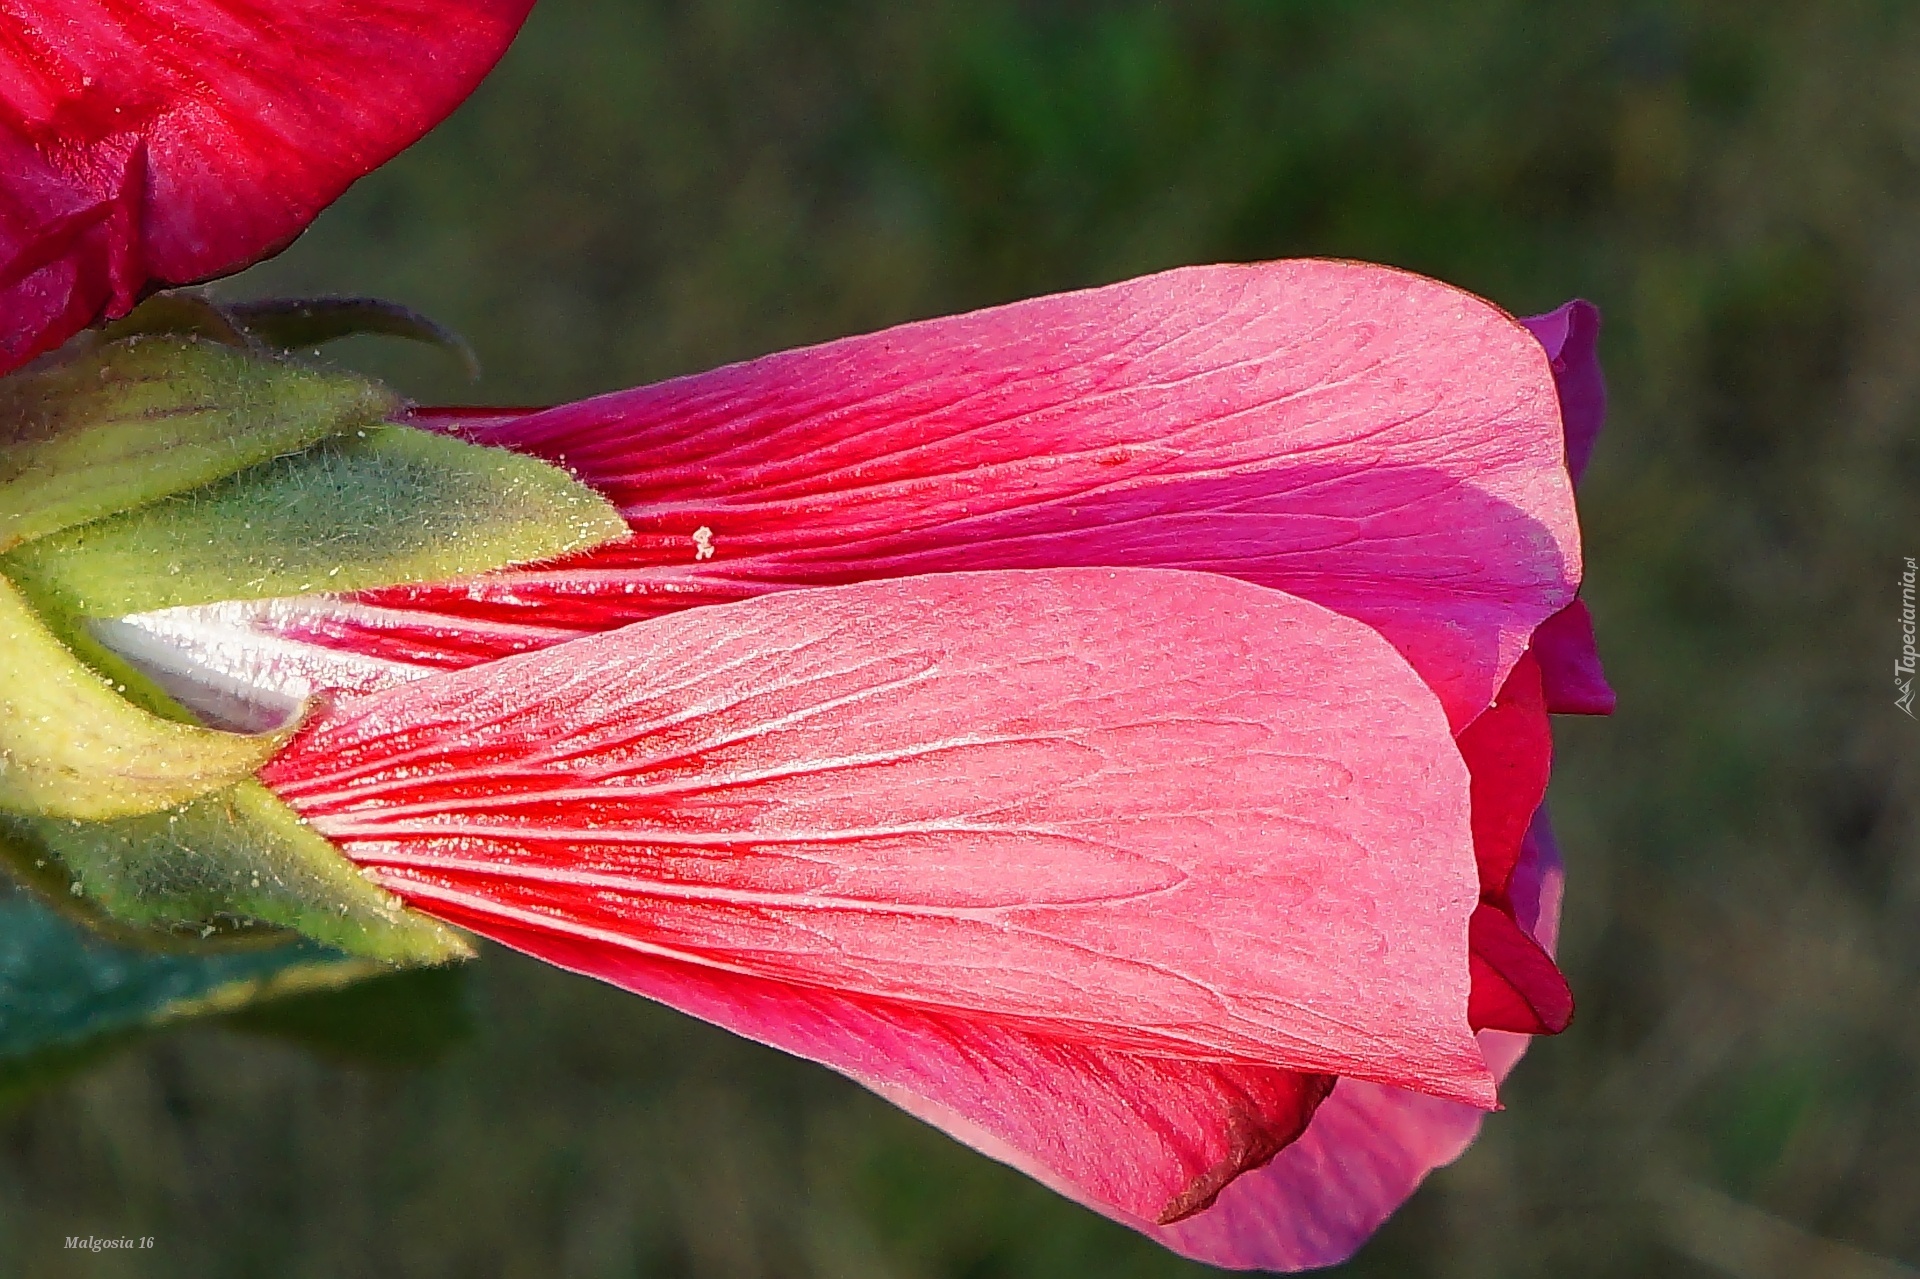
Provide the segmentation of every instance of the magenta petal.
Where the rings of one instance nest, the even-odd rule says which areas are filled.
[[[1607,680],[1598,655],[1592,618],[1583,600],[1577,599],[1541,624],[1532,637],[1531,649],[1541,668],[1547,709],[1551,713],[1610,715],[1615,711],[1616,697]]]
[[[1411,273],[1353,263],[1308,261],[1189,269],[829,343],[517,419],[485,415],[462,433],[561,461],[624,507],[636,538],[545,570],[507,573],[459,586],[378,592],[366,600],[399,611],[594,631],[679,608],[778,589],[938,571],[1075,566],[1175,567],[1225,573],[1307,598],[1380,629],[1435,689],[1457,728],[1488,704],[1536,625],[1571,599],[1581,566],[1552,375],[1538,342],[1496,307]]]
[[[152,283],[186,283],[238,268],[282,246],[346,186],[411,143],[461,101],[504,51],[530,8],[530,0],[31,0],[9,6],[0,46],[0,373],[62,341],[101,314],[122,314]]]
[[[310,820],[414,905],[836,1066],[869,1084],[904,1087],[968,1117],[1108,1205],[1158,1218],[1219,1167],[1280,1138],[1292,1092],[1273,1070],[1362,1076],[1485,1105],[1492,1092],[1466,1023],[1466,920],[1477,892],[1464,770],[1433,695],[1375,632],[1312,604],[1216,576],[1150,571],[1060,570],[922,577],[779,595],[675,615],[552,649],[367,695],[324,712],[262,776]],[[1180,1134],[1072,1123],[1043,1109],[1100,1095],[1187,1116]],[[1102,1135],[1106,1145],[1045,1146],[1049,1128]],[[1040,1085],[1031,1056],[1059,1072],[1061,1102]]]
[[[1223,1267],[1290,1271],[1335,1265],[1349,1258],[1418,1187],[1429,1172],[1458,1158],[1475,1138],[1484,1115],[1477,1109],[1383,1085],[1342,1079],[1316,1113],[1306,1132],[1264,1168],[1246,1175],[1227,1187],[1212,1209],[1170,1227],[1143,1228],[1182,1255]],[[1509,890],[1519,922],[1551,953],[1557,937],[1563,870],[1543,808],[1536,816]],[[1483,1030],[1478,1037],[1491,1069],[1503,1079],[1531,1043],[1528,1036]]]
[[[1601,317],[1597,306],[1577,298],[1546,314],[1520,320],[1548,351],[1564,422],[1567,468],[1577,484],[1587,466],[1606,415],[1606,390],[1597,348]]]
[[[1391,1087],[1341,1080],[1317,1112],[1306,1133],[1264,1169],[1251,1173],[1227,1188],[1213,1208],[1186,1221],[1147,1230],[1168,1247],[1188,1257],[1231,1268],[1289,1271],[1329,1266],[1348,1259],[1411,1194],[1430,1171],[1459,1157],[1477,1134],[1482,1111]]]

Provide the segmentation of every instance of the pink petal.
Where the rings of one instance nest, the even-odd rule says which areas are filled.
[[[1098,1201],[1153,1219],[1194,1206],[1223,1176],[1279,1142],[1305,1102],[1297,1072],[1372,1078],[1484,1105],[1492,1095],[1466,1025],[1465,921],[1475,894],[1465,773],[1433,696],[1375,632],[1303,601],[1215,576],[1150,571],[1060,570],[923,577],[780,595],[672,616],[572,644],[359,697],[325,712],[263,775],[316,826],[414,905],[882,1085],[908,1089],[977,1123]]]
[[[1483,1115],[1474,1108],[1378,1084],[1341,1079],[1302,1136],[1265,1167],[1233,1182],[1210,1210],[1169,1227],[1149,1227],[1130,1221],[1183,1255],[1215,1265],[1243,1269],[1299,1270],[1335,1265],[1349,1258],[1413,1192],[1430,1171],[1458,1159],[1477,1134]],[[1563,870],[1543,808],[1532,823],[1523,857],[1510,885],[1516,914],[1550,952],[1557,934]],[[1483,1030],[1478,1037],[1491,1068],[1503,1079],[1529,1044],[1528,1036]]]
[[[1547,710],[1554,713],[1609,715],[1615,711],[1616,697],[1605,676],[1598,655],[1591,615],[1583,601],[1577,599],[1542,623],[1532,637],[1531,650],[1541,666]]]
[[[348,185],[418,138],[463,99],[502,53],[526,16],[528,0],[31,0],[10,7],[0,46],[0,329],[0,373],[56,345],[102,314],[122,314],[150,284],[185,283],[239,268],[283,246]]]
[[[1316,1113],[1306,1133],[1265,1167],[1230,1185],[1211,1210],[1165,1228],[1130,1222],[1181,1255],[1228,1268],[1288,1271],[1331,1266],[1349,1258],[1414,1191],[1430,1170],[1456,1160],[1478,1133],[1482,1111],[1395,1088],[1342,1079]]]
[[[412,893],[472,879],[507,906],[624,931],[678,958],[883,997],[908,987],[975,1011],[1082,1025],[1144,1051],[1242,1057],[1487,1097],[1459,1015],[1463,909],[1473,895],[1463,769],[1425,688],[1369,629],[1306,603],[1223,578],[1160,571],[1064,570],[1047,573],[946,575],[787,595],[678,615],[563,647],[377,692],[323,714],[263,775],[322,831]],[[1185,967],[1218,947],[1203,979]]]
[[[1601,318],[1598,307],[1577,298],[1549,313],[1520,320],[1548,351],[1565,427],[1566,456],[1569,473],[1577,483],[1585,471],[1605,419],[1606,393],[1597,347]]]
[[[1226,573],[1307,598],[1380,629],[1436,690],[1457,728],[1486,706],[1537,624],[1567,603],[1579,578],[1579,545],[1551,373],[1537,341],[1495,308],[1455,289],[1403,272],[1342,261],[1197,268],[829,343],[518,419],[482,413],[463,434],[559,460],[625,507],[635,538],[557,565],[445,586],[382,591],[361,598],[385,610],[378,632],[319,642],[379,645],[380,655],[460,666],[476,658],[466,642],[436,653],[449,621],[487,622],[500,654],[688,607],[786,588],[937,571],[1089,565],[1178,567]]]

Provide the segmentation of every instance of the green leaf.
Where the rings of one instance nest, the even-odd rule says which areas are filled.
[[[357,376],[320,370],[190,337],[148,336],[107,343],[53,366],[0,378],[0,549],[194,488],[327,437],[376,424],[400,412],[400,402],[391,392]]]
[[[247,781],[171,811],[95,822],[0,816],[0,837],[11,860],[44,885],[57,869],[67,877],[69,892],[122,926],[192,937],[257,933],[263,925],[291,930],[346,953],[391,964],[431,965],[471,956],[471,949],[458,933],[404,906],[368,879],[330,843],[257,782]]]
[[[383,971],[378,965],[307,942],[235,951],[170,953],[129,947],[101,939],[0,879],[0,1100],[82,1061],[133,1034],[208,1014],[230,1013],[283,997],[338,989]]]
[[[228,733],[160,718],[125,701],[106,678],[85,666],[50,630],[13,584],[0,576],[0,811],[47,817],[95,819],[128,816],[172,807],[250,776],[278,750],[290,730],[260,736]]]
[[[400,1068],[427,1065],[473,1034],[475,1019],[466,967],[440,967],[389,972],[340,990],[320,990],[249,1006],[224,1018],[224,1023],[237,1029],[290,1041],[328,1057],[370,1066]]]
[[[480,377],[479,359],[468,342],[458,334],[417,311],[383,299],[368,297],[322,297],[293,299],[269,299],[228,304],[225,314],[248,333],[280,349],[309,348],[351,336],[389,336],[436,345],[460,360],[470,379]]]
[[[612,505],[553,465],[411,428],[386,426],[320,444],[298,455],[278,458],[208,486],[33,542],[0,560],[0,567],[36,595],[80,616],[112,616],[182,605],[441,580],[554,556],[624,535],[627,526]]]

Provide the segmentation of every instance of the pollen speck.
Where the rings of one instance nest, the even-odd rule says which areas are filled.
[[[700,561],[710,559],[714,555],[713,536],[711,529],[706,526],[701,526],[694,531],[692,538],[696,548],[695,560]]]

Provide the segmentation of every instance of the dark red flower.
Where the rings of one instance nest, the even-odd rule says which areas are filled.
[[[122,315],[151,287],[198,281],[243,267],[284,247],[347,186],[413,142],[467,96],[505,50],[530,9],[531,0],[4,0],[0,13],[0,374],[102,318]]]

